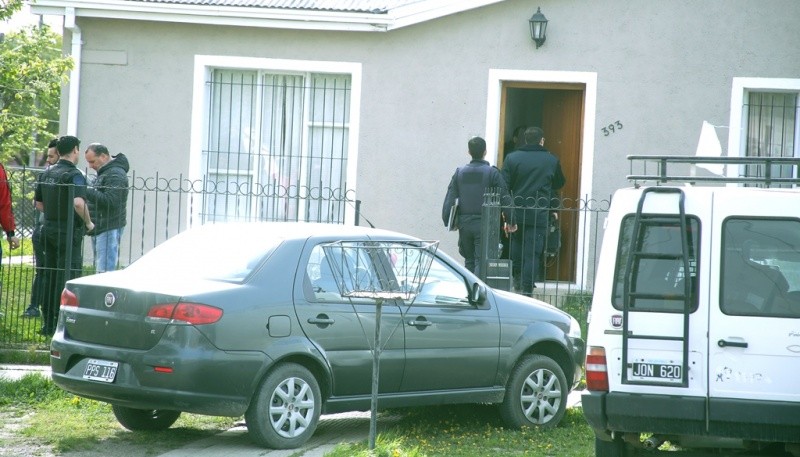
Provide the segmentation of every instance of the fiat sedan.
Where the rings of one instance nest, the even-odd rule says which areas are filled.
[[[553,427],[564,417],[568,393],[580,381],[585,348],[578,322],[568,314],[535,299],[492,289],[440,250],[418,250],[421,240],[399,233],[361,227],[305,223],[252,223],[244,224],[212,224],[190,229],[164,242],[125,269],[70,280],[63,291],[57,329],[51,344],[52,380],[62,388],[83,397],[110,403],[117,420],[129,430],[158,430],[170,427],[182,412],[244,418],[253,441],[268,448],[296,448],[313,435],[321,414],[371,409],[374,347],[378,347],[379,385],[377,403],[380,408],[459,403],[493,403],[509,427],[533,426]]]

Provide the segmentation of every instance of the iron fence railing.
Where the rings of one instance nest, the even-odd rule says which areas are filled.
[[[142,176],[131,173],[125,214],[126,222],[120,242],[119,268],[123,268],[165,240],[193,226],[221,220],[236,221],[297,221],[360,224],[360,202],[355,200],[353,191],[320,186],[314,187],[297,183],[280,186],[272,184],[268,186],[258,184],[233,186],[209,180],[192,180],[184,177]],[[37,179],[43,168],[8,167],[7,171],[12,192],[12,201],[17,233],[25,250],[8,253],[8,243],[0,241],[4,256],[0,270],[0,348],[34,347],[42,349],[46,347],[46,338],[38,334],[42,323],[40,318],[25,318],[21,315],[32,301],[32,285],[37,272],[42,273],[44,265],[36,265],[30,242],[40,215],[33,202]],[[81,249],[85,274],[94,273],[91,237],[84,237]],[[212,245],[198,249],[215,249]],[[72,239],[68,233],[64,239]]]
[[[222,219],[242,221],[273,220],[322,222],[360,225],[360,201],[356,200],[352,191],[326,188],[311,188],[297,184],[286,186],[221,186],[213,182],[161,176],[143,177],[131,173],[126,212],[127,223],[121,239],[119,267],[123,268],[165,240],[193,226]],[[602,221],[608,209],[608,200],[597,201],[588,198],[575,201],[560,201],[558,233],[560,244],[558,249],[549,251],[542,266],[542,276],[537,281],[534,296],[564,309],[585,319],[590,300]],[[32,301],[32,285],[37,271],[29,243],[39,216],[33,204],[36,179],[43,169],[33,168],[8,168],[18,234],[27,248],[23,255],[4,256],[0,273],[2,284],[0,293],[0,348],[25,349],[46,349],[48,338],[37,334],[42,323],[40,318],[23,318],[22,314]],[[489,260],[508,259],[508,254],[503,254],[503,235],[499,215],[503,207],[488,194],[485,206],[486,236],[494,238],[483,245],[498,247],[485,255]],[[90,237],[84,237],[82,249],[85,275],[93,273],[93,255]],[[495,288],[512,289],[510,275],[506,285],[483,276]],[[5,255],[8,243],[1,241]],[[314,215],[324,215],[325,219],[314,219]],[[524,213],[534,209],[516,208]],[[215,249],[210,246],[198,249]],[[270,211],[260,211],[267,206]]]

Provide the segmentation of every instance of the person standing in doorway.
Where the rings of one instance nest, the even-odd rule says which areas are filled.
[[[543,279],[542,265],[545,235],[551,211],[559,206],[555,192],[564,186],[566,180],[562,171],[559,159],[545,148],[543,130],[538,127],[530,127],[525,130],[523,137],[523,145],[511,155],[506,156],[503,167],[502,174],[508,184],[512,197],[513,205],[516,209],[515,220],[518,229],[511,236],[511,255],[515,289],[525,295],[531,295],[535,286],[535,279]]]
[[[22,315],[25,318],[35,318],[41,315],[39,308],[40,304],[44,301],[44,296],[45,285],[43,277],[44,257],[44,241],[42,237],[42,229],[44,222],[44,214],[37,210],[37,219],[33,230],[32,239],[35,269],[31,292],[31,299],[28,307]],[[59,156],[56,147],[58,139],[53,139],[49,142],[46,154],[45,171],[59,160]],[[37,182],[41,179],[41,175],[37,178]]]
[[[451,178],[443,204],[442,215],[444,225],[448,225],[451,208],[458,198],[459,213],[457,225],[459,234],[459,253],[465,258],[465,267],[477,275],[480,275],[481,253],[481,220],[484,195],[488,190],[495,189],[499,191],[502,199],[508,198],[508,188],[498,169],[492,166],[485,160],[486,150],[485,140],[479,137],[473,137],[468,142],[468,152],[472,159],[466,166],[459,167]]]
[[[115,270],[118,264],[119,246],[126,222],[126,208],[129,186],[127,174],[129,170],[129,163],[125,155],[120,153],[112,157],[107,147],[99,143],[94,143],[89,145],[85,153],[86,160],[90,167],[97,172],[97,178],[93,186],[87,189],[87,199],[89,203],[91,212],[94,216],[95,227],[92,240],[95,265],[95,271],[99,273]]]
[[[53,336],[57,323],[61,292],[67,280],[78,277],[81,273],[83,260],[82,247],[83,236],[95,228],[85,199],[87,182],[85,176],[76,168],[79,158],[80,140],[73,136],[62,136],[57,143],[59,161],[43,173],[36,187],[34,198],[37,209],[44,213],[44,223],[43,228],[45,267],[45,297],[42,307],[43,326],[39,334]]]

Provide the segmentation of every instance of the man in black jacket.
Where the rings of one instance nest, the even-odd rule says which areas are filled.
[[[542,263],[545,235],[551,210],[559,206],[555,191],[563,187],[565,180],[558,158],[544,148],[543,130],[538,127],[530,127],[524,131],[524,145],[512,154],[506,156],[503,166],[502,174],[509,187],[516,210],[515,220],[518,228],[511,236],[511,251],[515,288],[524,294],[531,295],[534,287],[534,280],[543,280]]]
[[[59,156],[58,162],[45,171],[37,183],[34,195],[35,208],[44,213],[44,223],[42,229],[44,244],[44,260],[43,279],[45,283],[45,298],[42,304],[42,327],[40,334],[52,336],[55,330],[58,317],[61,292],[66,282],[81,275],[83,258],[82,251],[83,235],[95,229],[85,200],[86,190],[86,178],[76,166],[79,159],[80,140],[73,136],[61,136],[56,145]]]
[[[95,223],[95,228],[92,233],[95,268],[98,273],[117,269],[120,241],[126,222],[126,207],[129,187],[127,173],[129,169],[129,163],[124,154],[118,154],[112,157],[106,147],[98,142],[89,145],[85,153],[87,162],[92,169],[96,170],[97,176],[93,186],[87,189],[87,197]]]
[[[490,165],[484,158],[486,154],[486,141],[479,137],[473,137],[468,142],[468,150],[472,160],[465,166],[457,169],[450,181],[443,205],[442,214],[444,225],[448,226],[450,209],[458,198],[459,213],[457,225],[459,233],[459,252],[465,259],[465,267],[477,275],[480,275],[481,237],[481,220],[484,195],[488,190],[496,191],[500,193],[502,199],[506,199],[508,195],[508,188],[498,169]]]

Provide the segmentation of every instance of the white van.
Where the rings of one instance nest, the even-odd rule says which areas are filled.
[[[675,184],[623,189],[614,194],[607,218],[589,321],[586,363],[587,393],[582,396],[583,413],[596,434],[596,456],[630,457],[639,449],[657,450],[665,441],[674,448],[710,451],[738,449],[754,452],[778,452],[772,455],[800,456],[800,192],[793,187],[800,179],[768,177],[797,169],[798,159],[759,164],[741,158],[737,161],[767,172],[768,183],[788,188],[764,188]],[[671,160],[663,160],[657,175],[660,184],[673,180],[703,181],[691,176],[671,177],[666,169]],[[663,156],[676,162],[688,163],[688,157]],[[726,181],[755,183],[755,178],[734,178]]]

